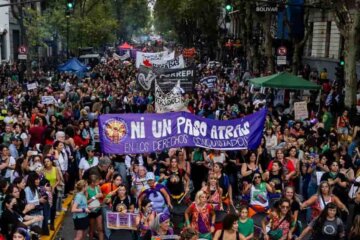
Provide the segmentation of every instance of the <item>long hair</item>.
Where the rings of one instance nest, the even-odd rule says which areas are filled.
[[[283,198],[279,200],[279,203],[277,211],[278,215],[279,216],[280,216],[281,206],[284,202],[289,204],[289,208],[287,213],[285,217],[285,220],[291,224],[292,223],[292,219],[291,206],[290,200],[286,199],[287,198]]]
[[[352,224],[352,226],[350,230],[349,237],[350,240],[353,237],[360,237],[360,215],[356,215]]]
[[[320,197],[321,196],[323,195],[321,191],[322,186],[326,184],[328,185],[329,189],[329,195],[333,194],[332,193],[330,184],[326,181],[321,181],[318,188],[317,193]]]
[[[292,201],[296,202],[300,204],[301,202],[297,195],[296,196],[295,188],[292,186],[286,186],[283,191],[282,193],[282,197],[285,198],[286,198],[286,192],[288,189],[292,189],[293,193],[293,197]]]
[[[39,190],[36,188],[38,188],[35,184],[35,180],[38,180],[40,178],[38,174],[36,172],[32,172],[28,175],[27,182],[27,186],[29,187],[33,194],[35,194],[36,190],[37,191]]]
[[[338,207],[333,203],[328,203],[320,214],[315,223],[314,228],[313,226],[314,233],[318,234],[319,233],[322,231],[322,228],[327,218],[329,209],[335,209],[337,210],[336,215],[336,219],[339,215]]]

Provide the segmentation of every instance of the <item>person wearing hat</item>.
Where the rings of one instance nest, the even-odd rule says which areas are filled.
[[[155,218],[150,227],[151,229],[151,235],[154,237],[159,237],[169,235],[173,235],[174,233],[173,229],[170,226],[170,215],[169,215],[166,213],[159,213]]]
[[[153,203],[153,209],[158,213],[168,212],[169,208],[167,207],[172,208],[171,200],[170,196],[165,187],[161,184],[157,184],[155,180],[155,176],[153,172],[148,172],[146,175],[146,179],[149,186],[149,188],[143,191],[139,196],[138,201],[140,207],[142,202],[142,201],[145,197],[146,198],[150,199]]]
[[[82,177],[85,171],[92,167],[96,166],[99,164],[99,160],[98,157],[95,156],[95,148],[91,145],[90,145],[85,148],[87,156],[82,158],[81,159],[79,163],[79,178],[82,179]]]

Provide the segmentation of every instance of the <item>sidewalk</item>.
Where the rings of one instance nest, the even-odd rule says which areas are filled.
[[[41,236],[40,240],[53,240],[56,236],[62,225],[65,217],[66,212],[64,211],[63,211],[55,218],[55,222],[54,225],[55,229],[54,231],[50,231],[50,235],[48,236]],[[63,210],[64,209],[68,209],[73,199],[73,195],[69,194],[68,196],[64,201],[62,205]]]

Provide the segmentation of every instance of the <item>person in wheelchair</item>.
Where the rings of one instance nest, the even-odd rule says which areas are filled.
[[[249,217],[251,217],[257,213],[262,213],[267,211],[269,207],[269,199],[270,201],[268,194],[274,192],[274,187],[271,185],[263,181],[260,173],[255,173],[251,184],[248,184],[246,188],[243,193],[244,194],[250,195],[249,210]]]

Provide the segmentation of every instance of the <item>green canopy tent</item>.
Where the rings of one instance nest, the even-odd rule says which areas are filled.
[[[303,90],[320,90],[321,86],[300,77],[294,75],[287,72],[283,72],[272,75],[258,78],[250,79],[250,82],[254,85],[260,87],[274,88],[281,89]]]

